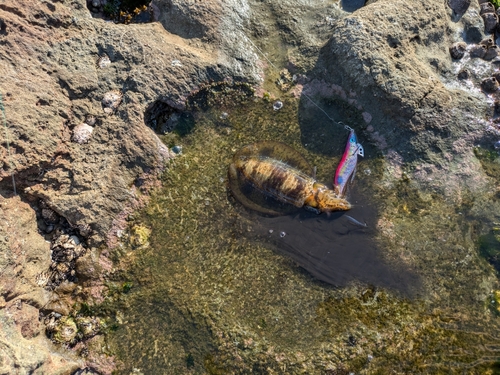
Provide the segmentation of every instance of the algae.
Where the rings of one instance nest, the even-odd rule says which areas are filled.
[[[487,175],[494,178],[500,183],[500,154],[496,151],[480,147],[474,148],[474,153],[478,159],[479,159],[484,170]]]

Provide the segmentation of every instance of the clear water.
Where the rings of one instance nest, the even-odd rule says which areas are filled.
[[[344,147],[348,132],[299,100],[282,96],[284,107],[278,111],[273,111],[273,102],[225,90],[208,99],[206,109],[194,111],[193,123],[186,123],[179,134],[169,134],[164,137],[165,144],[182,146],[182,155],[173,160],[164,176],[164,187],[155,193],[148,207],[131,219],[130,234],[144,233],[140,243],[125,240],[121,256],[128,265],[128,270],[115,280],[117,287],[128,281],[133,285],[130,291],[110,300],[109,313],[117,324],[108,337],[108,346],[123,364],[120,373],[166,374],[320,374],[455,373],[498,373],[497,357],[500,344],[494,291],[498,286],[494,269],[479,253],[479,239],[487,251],[498,250],[495,234],[484,237],[476,212],[489,209],[474,202],[492,197],[470,197],[470,205],[457,207],[430,193],[417,191],[405,177],[392,185],[381,186],[379,182],[388,165],[364,137],[359,113],[353,108],[337,101],[320,103],[331,115],[353,126],[365,148],[365,158],[361,161],[349,199],[354,206],[350,212],[318,215],[301,209],[281,217],[268,218],[247,210],[233,199],[227,188],[227,169],[234,153],[242,146],[261,140],[277,140],[294,147],[317,169],[318,180],[330,184]],[[366,224],[366,228],[354,224],[346,215]]]

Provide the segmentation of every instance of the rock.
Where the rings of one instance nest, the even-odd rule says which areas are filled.
[[[490,34],[494,32],[497,26],[498,22],[498,16],[494,13],[485,13],[481,16],[483,19],[485,32]]]
[[[471,0],[448,0],[448,6],[453,10],[455,14],[459,15],[463,15],[467,10],[470,6]]]
[[[460,59],[464,56],[466,49],[467,45],[463,42],[459,42],[452,45],[449,50],[450,50],[450,54],[453,59]]]
[[[495,77],[491,77],[484,79],[481,83],[481,88],[484,92],[488,93],[492,93],[498,90],[499,86],[499,84]]]
[[[61,374],[72,373],[82,364],[70,353],[52,346],[43,333],[43,329],[38,319],[40,313],[39,309],[46,306],[50,300],[50,294],[37,284],[36,279],[41,270],[48,269],[51,261],[49,244],[45,240],[38,232],[35,212],[27,203],[22,202],[18,196],[6,199],[0,194],[0,215],[2,219],[0,227],[0,258],[0,283],[2,287],[0,291],[0,345],[2,349],[0,353],[0,372],[7,374],[28,373]]]
[[[15,33],[0,33],[0,41],[7,52],[3,56],[7,62],[1,66],[3,98],[8,124],[15,124],[15,129],[9,129],[11,149],[26,151],[12,153],[12,160],[6,160],[6,144],[0,145],[0,179],[8,181],[11,177],[8,165],[14,165],[17,182],[30,187],[29,195],[42,198],[72,225],[91,225],[93,230],[88,241],[97,246],[106,242],[113,243],[116,232],[125,222],[125,217],[139,204],[145,204],[145,195],[139,203],[133,183],[139,176],[152,181],[163,169],[173,154],[144,123],[144,112],[148,106],[160,98],[178,110],[183,110],[185,97],[199,84],[231,77],[237,80],[259,81],[262,70],[256,63],[258,56],[249,40],[242,38],[241,27],[250,17],[249,8],[234,2],[223,7],[216,2],[191,3],[183,1],[157,1],[160,23],[122,25],[91,18],[83,0],[77,0],[78,6],[57,2],[54,10],[40,3],[34,5],[26,0],[4,0],[0,15],[8,30],[23,30]],[[97,117],[99,127],[85,147],[71,141],[73,134],[68,124],[84,123],[93,126],[87,117],[90,113]],[[108,56],[111,63],[96,65],[96,56]],[[118,104],[118,88],[123,91],[127,99]],[[101,123],[100,118],[113,113],[118,109],[122,118],[110,115]],[[169,66],[172,60],[179,60],[183,66]],[[21,84],[18,77],[25,77]]]
[[[471,58],[483,58],[485,55],[487,51],[487,47],[485,45],[479,44],[481,45],[473,45],[471,46],[469,51]]]

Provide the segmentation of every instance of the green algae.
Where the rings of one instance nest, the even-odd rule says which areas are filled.
[[[474,153],[478,159],[479,159],[484,170],[487,175],[494,178],[500,182],[500,156],[498,152],[493,150],[489,150],[485,148],[479,147],[474,148]]]
[[[424,284],[413,300],[384,289],[355,282],[344,288],[336,288],[317,281],[287,257],[278,254],[272,244],[256,236],[259,218],[238,205],[228,192],[226,182],[227,168],[234,153],[244,145],[263,140],[279,140],[299,150],[311,164],[317,166],[319,181],[330,182],[348,136],[343,128],[305,112],[297,100],[285,97],[283,110],[273,111],[271,103],[226,86],[207,91],[191,110],[196,124],[187,132],[173,132],[163,136],[164,142],[183,146],[183,154],[172,161],[164,177],[164,187],[153,195],[149,206],[131,219],[130,234],[138,227],[151,228],[147,246],[124,251],[135,258],[135,264],[117,279],[115,289],[119,290],[125,281],[134,284],[133,289],[115,294],[106,311],[116,317],[117,330],[109,334],[109,347],[122,360],[124,373],[138,367],[143,373],[276,374],[326,374],[355,372],[362,374],[410,373],[495,373],[495,335],[499,332],[496,317],[485,304],[495,283],[490,270],[478,259],[474,226],[457,213],[459,209],[436,195],[419,191],[406,175],[388,187],[378,186],[385,164],[381,157],[362,160],[356,181],[360,193],[370,195],[383,211],[377,227],[379,234],[373,239],[381,244],[388,262],[404,262],[417,270]],[[349,124],[356,127],[360,118],[352,106],[342,113],[351,113]]]

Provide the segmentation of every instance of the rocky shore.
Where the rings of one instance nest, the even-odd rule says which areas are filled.
[[[387,163],[379,185],[390,190],[403,178],[409,178],[414,189],[436,193],[445,201],[458,206],[469,203],[468,196],[493,191],[490,201],[472,205],[472,215],[479,215],[482,205],[498,205],[498,179],[486,172],[473,148],[478,145],[491,149],[500,138],[497,102],[498,80],[486,88],[485,80],[496,80],[497,60],[474,56],[474,51],[497,30],[486,24],[484,6],[475,1],[449,0],[449,4],[427,0],[411,3],[400,0],[373,0],[351,14],[342,10],[339,3],[293,0],[274,2],[245,0],[189,2],[177,0],[154,0],[148,7],[148,23],[116,22],[103,16],[103,4],[80,0],[4,1],[0,4],[0,92],[6,121],[0,130],[0,368],[0,373],[71,374],[95,373],[110,374],[116,366],[114,358],[103,347],[106,322],[91,314],[80,313],[87,306],[102,302],[109,276],[121,270],[115,252],[130,215],[147,205],[150,193],[160,186],[159,178],[177,154],[157,136],[170,126],[174,127],[186,106],[186,99],[201,87],[214,82],[249,83],[259,96],[284,93],[307,107],[311,98],[319,101],[334,97],[352,105],[362,114],[361,129]],[[487,294],[497,281],[490,277],[479,293]],[[281,78],[273,63],[286,69]],[[286,79],[294,80],[293,86],[280,87]]]

